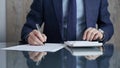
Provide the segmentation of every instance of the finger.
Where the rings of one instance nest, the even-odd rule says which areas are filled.
[[[90,41],[90,38],[92,34],[95,30],[96,29],[92,29],[88,31],[86,35],[87,42],[88,41]]]
[[[98,34],[96,34],[93,39],[93,40],[97,40],[98,38]]]
[[[98,38],[101,40],[103,38],[103,34],[100,32],[98,32]]]
[[[87,56],[85,57],[89,60],[93,60],[94,56],[90,55],[92,56]]]
[[[30,59],[34,60],[34,57],[38,55],[40,53],[38,52],[29,52]]]
[[[97,55],[95,56],[91,56],[92,58],[92,60],[98,59],[97,58],[101,55]]]
[[[103,47],[100,47],[100,50],[103,51]]]
[[[36,56],[34,58],[35,61],[40,61],[45,55],[45,53],[44,52],[41,52]]]
[[[97,39],[100,40],[103,38],[103,34],[98,31],[98,32],[94,38],[96,41]]]
[[[47,54],[47,52],[44,52],[44,56],[48,55]]]
[[[89,28],[84,32],[83,36],[83,40],[86,40],[88,31],[90,31],[92,28],[91,27]]]
[[[41,60],[43,56],[40,52],[38,55],[34,57],[34,61],[36,62],[41,61]]]
[[[98,32],[97,30],[94,30],[91,35],[90,37],[90,41],[94,40],[94,38]]]
[[[47,38],[48,37],[44,34],[42,34],[43,38],[44,38],[44,42],[46,42]]]
[[[29,55],[34,58],[36,56],[40,53],[38,52],[33,52]]]
[[[90,55],[92,56],[87,56],[85,57],[89,60],[93,60],[97,59],[100,55]]]
[[[37,45],[37,41],[36,43],[35,41],[31,39],[31,37],[28,38],[28,43],[32,45]]]
[[[91,60],[92,60],[91,57],[92,56],[85,56],[86,59]]]
[[[87,56],[86,58],[89,60],[93,60],[93,56]]]
[[[32,41],[30,37],[28,37],[28,38],[28,43],[31,44],[33,43],[31,43]]]
[[[33,31],[34,34],[36,34],[34,35],[38,37],[41,42],[44,42],[45,39],[44,38],[40,32],[36,30]]]
[[[33,34],[31,34],[30,37],[33,41],[34,42],[36,42],[38,46],[38,44],[44,44],[40,41],[42,40],[37,39],[39,38],[37,37]]]

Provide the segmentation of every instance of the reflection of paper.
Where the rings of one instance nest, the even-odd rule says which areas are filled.
[[[45,45],[39,46],[30,46],[29,44],[23,45],[14,46],[5,48],[2,48],[2,50],[11,50],[24,51],[30,51],[43,52],[55,52],[65,47],[65,45],[64,44],[50,43],[46,43]]]

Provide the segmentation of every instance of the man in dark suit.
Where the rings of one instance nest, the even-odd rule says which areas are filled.
[[[109,40],[112,36],[114,31],[113,30],[113,26],[110,20],[110,15],[107,9],[108,5],[108,4],[107,0],[33,0],[33,3],[31,7],[31,11],[29,13],[27,17],[27,20],[23,27],[21,35],[22,41],[25,41],[23,42],[35,45],[43,44],[43,42],[56,43],[61,43],[68,40],[82,40],[91,41],[96,40],[100,41],[104,43]],[[85,59],[86,58],[90,60],[93,60],[100,56],[85,56],[85,58],[83,57],[77,57],[72,56],[67,50],[63,49],[55,53],[37,52],[24,52],[24,54],[27,59],[27,61],[29,68],[39,68],[37,67],[44,68],[80,68],[78,67],[84,68],[86,60]],[[44,22],[44,29],[43,34],[36,30],[36,24],[38,24],[41,26]],[[36,61],[40,61],[43,56],[45,56],[45,57],[38,66],[35,65]],[[77,58],[77,62],[76,59],[76,58]],[[97,28],[96,26],[97,24]]]

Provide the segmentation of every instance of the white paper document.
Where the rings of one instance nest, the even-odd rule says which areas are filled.
[[[28,51],[43,52],[55,52],[61,49],[69,47],[68,48],[70,49],[66,49],[71,52],[72,55],[77,56],[92,55],[100,55],[104,53],[99,49],[97,48],[90,48],[93,47],[99,47],[103,45],[102,43],[96,42],[82,41],[68,41],[64,43],[46,43],[43,45],[38,46],[28,45],[30,44],[23,45],[19,45],[3,48],[0,49],[1,50],[8,50],[23,51]]]
[[[39,46],[33,46],[28,44],[24,45],[20,45],[9,47],[3,48],[0,50],[11,50],[24,51],[30,51],[43,52],[55,52],[65,47],[65,45],[64,44],[50,43],[46,43],[45,45]]]

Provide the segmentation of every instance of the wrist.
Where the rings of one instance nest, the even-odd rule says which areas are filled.
[[[105,36],[104,33],[105,32],[101,29],[97,30],[100,32],[101,32],[102,36],[100,39],[100,41],[103,41]]]
[[[27,43],[28,41],[28,39],[29,35],[30,34],[26,35],[25,40]]]

